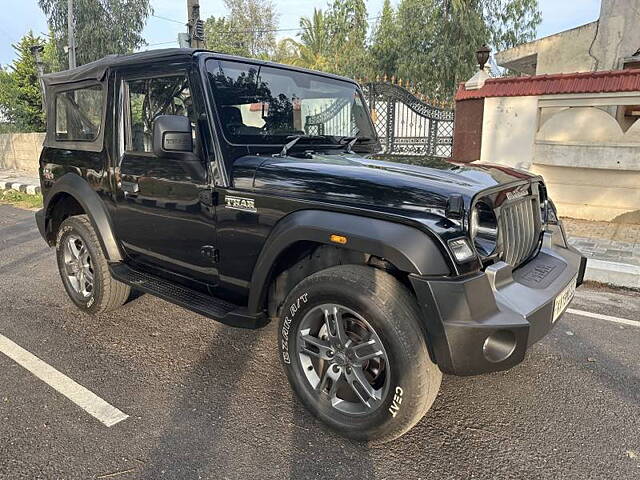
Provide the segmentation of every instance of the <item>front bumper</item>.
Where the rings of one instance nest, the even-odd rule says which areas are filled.
[[[484,272],[457,279],[437,279],[415,276],[410,277],[424,317],[425,325],[433,356],[443,372],[458,375],[472,375],[508,369],[521,362],[524,358],[528,347],[546,335],[557,322],[553,322],[555,298],[572,282],[582,283],[587,259],[573,248],[566,245],[562,231],[559,227],[554,231],[545,232],[541,251],[535,258],[515,271],[507,263],[501,262],[486,268]]]

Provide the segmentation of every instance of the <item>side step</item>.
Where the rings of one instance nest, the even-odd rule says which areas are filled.
[[[148,293],[192,311],[225,324],[236,327],[253,329],[262,327],[268,323],[268,319],[265,313],[257,315],[249,315],[246,308],[183,286],[145,272],[138,271],[123,263],[109,265],[110,274],[117,280],[130,286],[135,289]]]

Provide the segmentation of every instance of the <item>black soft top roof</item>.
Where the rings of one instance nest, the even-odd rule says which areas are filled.
[[[196,52],[200,50],[185,48],[170,48],[168,49],[159,49],[124,55],[110,55],[98,60],[70,70],[47,74],[43,76],[44,81],[47,86],[78,82],[88,80],[102,81],[106,72],[109,68],[121,66],[132,65],[170,58],[183,57],[186,61]]]
[[[166,48],[146,51],[132,54],[120,55],[109,55],[99,60],[81,66],[73,69],[43,75],[44,82],[47,87],[84,81],[88,80],[103,81],[108,68],[132,65],[138,65],[142,63],[172,59],[188,61],[195,54],[199,52],[213,54],[218,58],[232,60],[250,62],[256,64],[288,68],[286,69],[313,74],[350,82],[355,82],[351,79],[333,74],[306,69],[289,65],[281,65],[273,62],[224,54],[207,50],[184,48]]]

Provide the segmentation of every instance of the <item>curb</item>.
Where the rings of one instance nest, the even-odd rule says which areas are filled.
[[[41,188],[39,185],[27,184],[19,182],[12,182],[0,181],[0,190],[15,190],[24,193],[32,195],[41,194]]]
[[[587,263],[587,267],[585,273],[585,280],[589,280],[610,285],[629,288],[640,289],[640,266],[601,260],[593,258],[588,258]]]

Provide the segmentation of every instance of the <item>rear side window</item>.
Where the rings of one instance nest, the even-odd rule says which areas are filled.
[[[61,142],[68,141],[95,141],[100,133],[103,115],[103,98],[101,86],[93,86],[85,88],[77,89],[58,93],[55,100],[56,110],[55,132],[56,140]]]

